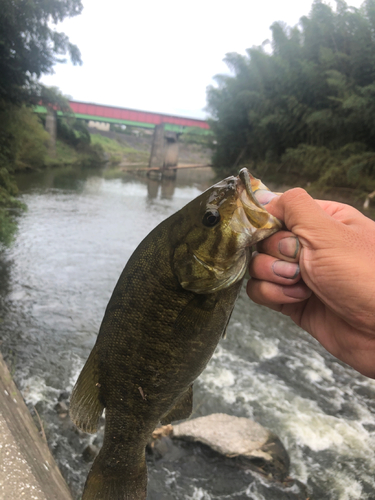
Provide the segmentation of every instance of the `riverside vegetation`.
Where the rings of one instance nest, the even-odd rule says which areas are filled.
[[[360,9],[350,7],[343,0],[336,0],[336,10],[318,0],[314,0],[309,15],[301,17],[298,25],[292,28],[278,21],[271,26],[272,40],[247,50],[245,55],[227,53],[225,60],[234,75],[216,75],[216,85],[208,89],[208,109],[213,118],[210,123],[217,142],[213,157],[214,168],[220,175],[234,173],[242,166],[247,166],[259,177],[284,183],[302,185],[312,183],[320,191],[327,188],[358,190],[364,196],[375,189],[375,0],[366,0]]]
[[[66,35],[55,30],[55,25],[65,19],[79,14],[83,7],[80,0],[47,0],[43,2],[37,0],[14,2],[0,0],[1,11],[0,22],[0,241],[10,241],[14,224],[11,215],[12,211],[22,206],[15,198],[17,187],[12,175],[16,170],[30,166],[34,168],[44,163],[47,136],[37,118],[29,108],[39,102],[59,108],[59,96],[43,87],[38,81],[41,75],[51,72],[54,64],[68,53],[72,62],[77,65],[81,63],[79,48],[71,43]]]

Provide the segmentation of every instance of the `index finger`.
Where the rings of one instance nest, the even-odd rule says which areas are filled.
[[[257,248],[258,252],[267,254],[284,261],[291,262],[298,262],[299,260],[301,246],[297,237],[292,232],[283,230],[276,233],[270,237],[258,243]]]

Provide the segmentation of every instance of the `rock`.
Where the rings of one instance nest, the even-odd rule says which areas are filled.
[[[239,465],[259,472],[270,478],[282,481],[288,476],[290,461],[286,450],[277,436],[257,423],[247,418],[241,418],[224,414],[214,414],[194,419],[173,426],[173,437],[193,441],[198,441],[210,447],[217,452],[227,457],[236,459]]]
[[[173,433],[173,427],[171,424],[167,424],[169,425],[162,426],[155,429],[152,434],[152,439],[155,440],[165,436],[171,436]]]
[[[61,392],[58,398],[58,401],[69,400],[70,397],[70,393],[68,391],[65,391]]]
[[[34,405],[34,409],[38,412],[39,415],[41,415],[45,413],[48,407],[46,401],[40,400]],[[32,411],[32,408],[29,409]]]
[[[98,448],[99,449],[102,447],[104,438],[104,433],[102,432],[98,432],[93,441],[92,440],[92,444]]]
[[[61,401],[57,403],[54,408],[58,414],[63,414],[68,413],[68,408],[65,402]]]
[[[158,439],[154,442],[154,446],[152,446],[152,450],[153,452],[157,457],[158,458],[163,457],[172,451],[173,447],[173,443],[171,439],[165,436]]]
[[[94,460],[98,454],[99,450],[97,447],[91,444],[90,444],[83,450],[82,454],[82,458],[87,462],[90,462]]]
[[[162,426],[155,429],[147,446],[147,452],[153,454],[155,460],[165,459],[168,462],[174,462],[180,459],[185,453],[172,441],[171,437],[173,433],[173,426],[169,424],[168,425]]]

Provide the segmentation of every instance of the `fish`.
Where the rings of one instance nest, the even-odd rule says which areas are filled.
[[[85,484],[82,500],[145,500],[147,496],[147,470],[144,450],[153,431],[158,425],[188,418],[191,414],[193,402],[193,382],[205,368],[225,332],[249,262],[252,246],[281,229],[282,223],[266,211],[253,194],[259,189],[267,189],[262,182],[254,178],[245,167],[235,176],[228,177],[212,186],[152,230],[139,245],[129,259],[116,285],[105,312],[96,342],[73,388],[70,405],[70,418],[78,428],[89,433],[96,432],[101,415],[105,408],[105,428],[103,445],[91,468]]]

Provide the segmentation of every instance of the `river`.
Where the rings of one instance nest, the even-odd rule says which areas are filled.
[[[105,308],[117,279],[127,260],[140,241],[151,229],[210,185],[210,176],[202,171],[179,173],[177,181],[148,181],[130,176],[122,179],[108,179],[101,170],[53,170],[18,177],[22,200],[29,209],[19,217],[19,227],[14,243],[0,253],[0,334],[1,350],[30,408],[38,412],[51,449],[75,497],[79,499],[90,464],[83,460],[82,452],[88,443],[100,444],[101,437],[86,435],[75,430],[67,417],[59,416],[54,407],[59,399],[66,400],[95,340]],[[219,412],[252,418],[278,435],[291,457],[291,477],[298,481],[291,487],[270,483],[260,476],[236,469],[210,455],[204,447],[188,444],[177,444],[163,457],[149,457],[149,500],[222,500],[226,499],[279,500],[295,499],[326,500],[373,500],[375,496],[375,382],[360,375],[325,352],[317,342],[286,318],[250,302],[243,290],[235,308],[227,333],[207,368],[195,384],[194,417]]]

